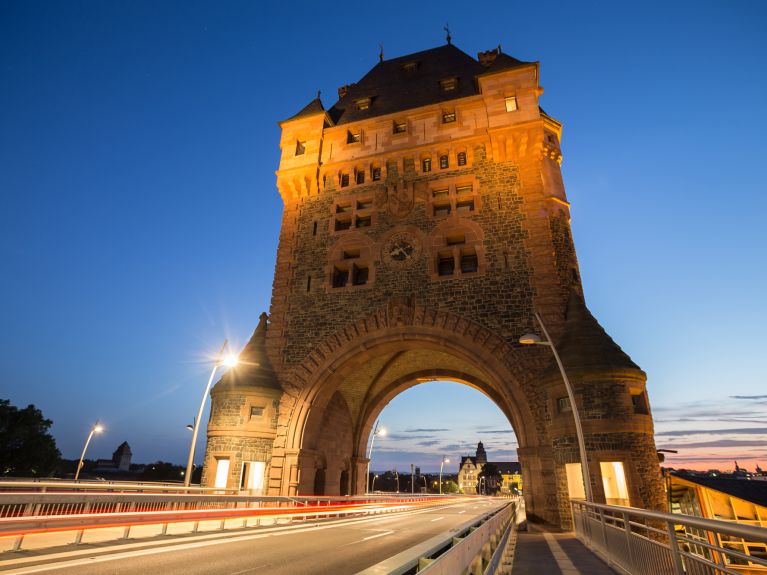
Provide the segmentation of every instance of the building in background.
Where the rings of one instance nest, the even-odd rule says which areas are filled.
[[[521,466],[517,461],[501,462],[488,462],[487,455],[481,440],[478,444],[475,456],[465,456],[461,458],[458,476],[458,483],[461,493],[473,495],[483,491],[478,488],[480,474],[483,468],[489,464],[493,465],[498,471],[500,479],[498,489],[501,494],[522,493],[522,485]],[[488,485],[489,491],[495,491],[495,485]]]

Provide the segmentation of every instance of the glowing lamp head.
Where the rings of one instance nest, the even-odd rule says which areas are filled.
[[[525,345],[532,345],[541,343],[541,337],[536,334],[528,333],[520,337],[519,343]]]
[[[100,424],[96,424],[93,428],[93,432],[97,433],[101,433],[104,429],[104,427]]]
[[[235,367],[238,363],[238,356],[232,353],[228,354],[222,359],[221,364],[227,367]]]
[[[447,457],[444,457],[443,460],[444,463],[449,463],[450,461],[451,460]]]
[[[387,430],[385,428],[381,428],[376,433],[376,435],[383,436],[384,436],[387,434]]]

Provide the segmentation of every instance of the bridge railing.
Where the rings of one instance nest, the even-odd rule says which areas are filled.
[[[312,496],[294,497],[256,496],[236,494],[168,492],[152,490],[136,492],[131,485],[128,490],[114,490],[111,485],[102,490],[63,491],[58,484],[56,491],[12,491],[0,488],[0,551],[53,546],[181,533],[251,527],[325,518],[395,512],[416,508],[443,505],[449,501],[446,497],[401,495],[385,497],[380,496],[334,497]]]
[[[657,512],[634,508],[611,506],[572,500],[575,535],[589,548],[614,568],[631,575],[741,575],[767,571],[767,556],[765,552],[767,541],[767,529],[723,520],[713,520],[686,515]]]

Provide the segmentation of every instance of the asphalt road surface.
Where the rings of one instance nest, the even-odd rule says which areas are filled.
[[[473,499],[440,508],[357,519],[345,519],[329,522],[210,535],[202,535],[163,539],[162,543],[134,541],[123,545],[80,547],[52,556],[37,557],[45,563],[25,564],[7,560],[10,556],[0,556],[0,575],[31,573],[54,573],[58,575],[125,575],[147,574],[177,575],[245,575],[258,574],[281,575],[337,575],[354,574],[432,537],[450,530],[507,502],[503,500]]]

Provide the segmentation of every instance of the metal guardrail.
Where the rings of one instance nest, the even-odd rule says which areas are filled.
[[[145,536],[166,534],[171,524],[186,524],[191,532],[196,532],[202,523],[209,529],[241,528],[262,525],[267,517],[272,523],[345,516],[384,513],[446,504],[450,498],[421,496],[373,497],[292,497],[233,495],[210,493],[157,492],[153,489],[141,493],[135,492],[136,485],[131,485],[127,491],[114,492],[114,486],[107,486],[101,491],[12,491],[0,489],[0,543],[6,543],[0,549],[19,550],[28,536],[37,537],[37,546],[41,537],[59,534],[55,544],[80,544],[86,531],[100,531],[102,537],[111,529],[111,539],[134,537],[137,530]],[[147,535],[148,526],[158,527]]]
[[[396,555],[357,574],[358,575],[408,575],[417,573],[427,575],[451,575],[461,573],[467,573],[471,575],[493,575],[499,565],[502,553],[509,536],[516,527],[517,502],[511,502],[501,508],[469,521],[458,527],[428,540]]]
[[[767,543],[767,529],[723,520],[713,520],[686,515],[657,512],[634,508],[611,506],[572,500],[572,507],[576,536],[591,550],[605,560],[610,566],[630,575],[741,575],[767,571],[767,555],[756,556],[752,552],[763,552]]]

